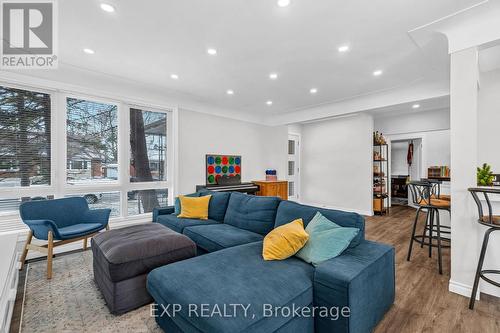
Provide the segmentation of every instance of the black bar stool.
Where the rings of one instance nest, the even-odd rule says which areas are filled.
[[[479,223],[490,228],[485,232],[474,281],[473,288],[469,304],[469,309],[473,310],[475,302],[475,296],[476,296],[480,278],[495,286],[500,287],[500,283],[492,280],[484,274],[500,274],[500,270],[483,270],[482,268],[488,244],[489,237],[491,233],[500,229],[500,215],[493,215],[491,202],[488,194],[500,194],[500,189],[477,187],[479,188],[470,188],[468,189],[477,205],[479,216],[478,223]],[[484,215],[483,206],[479,198],[479,193],[482,193],[486,202],[488,209],[488,215]]]
[[[414,181],[409,184],[413,203],[417,206],[417,210],[410,240],[409,248],[407,257],[407,261],[410,261],[413,244],[413,242],[419,243],[422,247],[425,245],[429,246],[429,258],[432,258],[432,248],[437,246],[438,254],[438,260],[439,274],[442,274],[442,249],[451,247],[441,242],[450,242],[450,239],[442,237],[442,234],[449,235],[451,232],[450,227],[441,225],[440,220],[440,210],[444,210],[450,213],[451,201],[439,199],[435,196],[440,194],[435,191],[439,190],[435,183],[427,180],[420,181]],[[415,235],[419,215],[422,210],[427,211],[426,223],[422,235]]]

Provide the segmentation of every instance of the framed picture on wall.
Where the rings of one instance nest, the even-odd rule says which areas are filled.
[[[242,160],[241,156],[237,155],[224,155],[206,154],[206,185],[213,185],[218,184],[218,180],[223,176],[233,177],[238,176],[241,180],[241,168]]]

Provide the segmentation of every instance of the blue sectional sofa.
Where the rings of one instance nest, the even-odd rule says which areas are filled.
[[[212,193],[209,209],[209,220],[190,220],[176,218],[173,207],[154,210],[153,220],[186,235],[194,241],[202,255],[155,269],[147,277],[147,288],[157,304],[157,322],[167,332],[371,332],[394,302],[395,288],[394,247],[364,240],[364,218],[357,214],[308,206],[272,197],[256,197],[235,193]],[[359,228],[360,232],[342,255],[314,266],[294,257],[281,261],[265,261],[262,257],[262,241],[265,235],[274,228],[301,217],[306,226],[318,210],[329,219],[342,226]]]

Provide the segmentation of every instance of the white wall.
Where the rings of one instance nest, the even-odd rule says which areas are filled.
[[[402,142],[396,142],[392,143],[391,148],[391,175],[408,175],[407,153],[408,151],[408,141]]]
[[[476,186],[477,145],[477,109],[478,69],[477,52],[476,48],[471,48],[451,54],[451,77],[450,82],[451,104],[451,160],[453,167],[451,171],[451,193],[452,197],[451,214],[451,270],[449,286],[449,290],[470,297],[480,245],[477,210],[467,188]]]
[[[301,188],[302,202],[310,204],[358,212],[367,215],[372,215],[372,144],[373,118],[367,114],[355,116],[321,121],[303,124],[302,129],[302,154],[301,163],[302,167]]]
[[[414,112],[406,114],[396,115],[385,115],[375,116],[374,123],[375,130],[387,135],[394,135],[398,134],[429,131],[446,130],[450,128],[450,109],[438,109],[436,110],[418,112]]]
[[[431,166],[442,165],[446,165],[451,167],[450,144],[450,113],[449,109],[439,109],[437,110],[410,113],[402,115],[380,116],[375,118],[374,124],[375,130],[380,132],[390,139],[397,139],[395,140],[405,139],[422,138],[422,166],[421,174],[424,178],[427,172],[427,168]],[[390,173],[395,174],[394,169]]]
[[[499,128],[500,124],[500,70],[496,70],[480,74],[480,89],[478,95],[478,163],[481,164],[485,162],[492,165],[493,172],[500,173],[500,132]]]
[[[286,175],[288,130],[286,126],[271,127],[192,111],[179,109],[179,142],[178,173],[179,177],[177,194],[194,192],[196,185],[205,184],[205,155],[210,153],[217,154],[233,154],[242,156],[242,181],[260,180],[265,178],[265,170],[272,168],[277,170],[279,179],[285,179]]]

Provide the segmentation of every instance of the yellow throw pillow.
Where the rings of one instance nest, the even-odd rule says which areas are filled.
[[[206,196],[199,197],[195,197],[179,196],[181,204],[181,213],[177,216],[181,218],[200,219],[208,219],[208,213],[209,203],[211,198],[211,194]]]
[[[278,227],[277,227],[266,235],[263,242],[263,250],[262,255],[265,260],[282,260],[294,255],[304,246],[309,238],[309,235],[305,232],[302,219],[297,219],[289,223]]]

